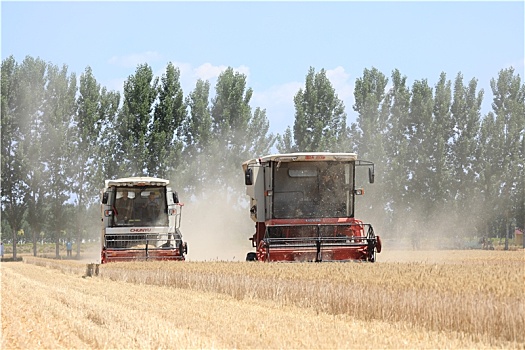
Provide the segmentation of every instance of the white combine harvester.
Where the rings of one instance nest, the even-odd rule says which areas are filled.
[[[140,260],[184,260],[187,252],[187,245],[183,240],[180,229],[182,206],[175,191],[170,188],[168,180],[149,177],[132,177],[113,180],[106,180],[102,198],[102,217],[103,227],[101,235],[101,263]]]

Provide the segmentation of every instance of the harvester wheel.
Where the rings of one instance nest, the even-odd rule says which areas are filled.
[[[246,261],[257,261],[257,256],[255,252],[248,252],[246,257]]]
[[[381,253],[382,248],[382,244],[381,240],[379,236],[376,236],[376,249],[377,253]]]
[[[187,254],[187,245],[186,243],[181,241],[179,244],[179,248],[178,246],[180,256],[183,256],[186,252]]]

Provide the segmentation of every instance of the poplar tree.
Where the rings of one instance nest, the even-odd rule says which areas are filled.
[[[277,148],[280,153],[289,153],[298,152],[297,146],[294,143],[294,139],[292,131],[289,125],[281,136],[279,133],[276,140],[277,144]]]
[[[22,160],[23,151],[22,146],[23,137],[21,128],[23,124],[28,123],[29,116],[24,113],[20,107],[20,92],[21,86],[19,79],[19,67],[12,55],[6,59],[2,61],[1,74],[1,125],[2,129],[1,146],[1,168],[2,184],[1,188],[2,204],[2,232],[7,232],[5,223],[8,223],[12,234],[13,252],[13,258],[16,259],[17,255],[17,232],[21,228],[23,216],[27,208],[27,204],[24,200],[26,191]]]
[[[211,124],[212,126],[211,114],[209,104],[210,82],[199,79],[194,89],[186,99],[186,104],[189,108],[189,115],[183,125],[183,134],[182,139],[185,145],[182,154],[182,158],[185,165],[177,176],[187,195],[194,195],[203,188],[206,182],[206,174],[213,171],[210,166],[210,159],[212,152],[210,152],[210,147],[212,136]]]
[[[432,139],[431,130],[433,110],[433,95],[426,79],[413,82],[410,106],[406,127],[406,136],[408,141],[406,157],[406,161],[408,173],[406,175],[410,180],[407,190],[407,203],[411,218],[418,218],[418,221],[429,222],[431,217],[432,196],[429,182],[429,178],[433,176],[432,165],[429,158],[431,154],[431,150],[434,142],[427,142]]]
[[[467,86],[464,85],[462,73],[458,73],[455,80],[454,85],[451,109],[451,114],[454,124],[453,128],[454,132],[451,141],[451,151],[449,157],[452,173],[450,187],[450,194],[457,224],[470,227],[474,232],[478,224],[477,215],[466,217],[460,214],[470,211],[475,213],[480,209],[478,204],[484,202],[480,194],[479,175],[485,165],[479,154],[481,114],[481,107],[484,91],[477,91],[477,79],[471,79]]]
[[[388,122],[385,146],[386,163],[384,167],[385,171],[384,178],[384,185],[387,196],[387,201],[385,207],[385,212],[389,215],[394,234],[408,230],[410,234],[416,234],[415,230],[414,223],[407,219],[410,206],[410,202],[407,193],[407,189],[410,183],[410,179],[407,175],[409,172],[409,168],[407,156],[408,150],[408,118],[410,106],[411,93],[407,85],[407,77],[402,75],[397,69],[391,73],[392,86],[388,92],[390,102],[390,116]]]
[[[283,136],[279,136],[277,149],[281,152],[298,151],[302,152],[313,151],[345,151],[347,134],[346,119],[346,115],[343,102],[338,97],[331,83],[327,77],[324,69],[316,73],[314,68],[310,67],[307,75],[304,89],[300,89],[294,97],[295,115],[295,120],[293,128],[293,144],[290,138],[292,131],[288,129]]]
[[[250,142],[247,152],[255,157],[259,155],[265,155],[269,153],[276,140],[276,136],[269,132],[270,125],[266,115],[266,110],[259,107],[256,107],[247,130],[247,138]]]
[[[47,187],[47,198],[50,210],[48,218],[48,223],[56,244],[56,256],[59,257],[59,246],[60,240],[66,231],[68,221],[70,217],[65,211],[66,203],[69,199],[72,183],[71,160],[74,155],[72,146],[73,142],[72,123],[76,110],[75,95],[77,90],[75,73],[69,74],[65,64],[60,70],[57,66],[49,65],[47,72],[47,83],[45,94],[46,103],[43,109],[43,137],[46,141],[43,156],[46,171],[45,176]]]
[[[128,77],[124,84],[123,106],[117,119],[116,128],[117,141],[116,145],[114,161],[119,164],[118,177],[139,176],[143,176],[147,175],[148,167],[149,151],[147,145],[149,126],[152,120],[152,113],[158,94],[158,78],[154,77],[151,67],[147,64],[142,64],[137,67],[135,74]]]
[[[428,178],[429,186],[431,190],[430,194],[433,204],[431,209],[435,217],[447,210],[447,203],[451,198],[450,190],[452,170],[449,162],[450,152],[450,146],[449,141],[452,137],[454,132],[454,123],[451,114],[451,100],[452,92],[450,80],[446,80],[446,74],[442,72],[434,90],[434,99],[431,128],[427,139],[425,143],[431,147],[427,148],[429,156],[430,166],[432,170],[432,175]]]
[[[76,204],[74,212],[77,243],[77,256],[80,256],[80,244],[82,240],[83,228],[88,227],[89,220],[95,219],[87,215],[89,206],[100,199],[99,190],[103,185],[104,178],[102,170],[104,156],[100,157],[101,153],[109,151],[101,146],[99,139],[102,133],[108,131],[103,129],[104,121],[114,116],[118,107],[118,96],[113,99],[113,92],[107,92],[106,88],[102,88],[94,76],[91,68],[87,67],[81,76],[77,101],[77,112],[74,116],[74,123],[72,144],[73,150],[71,159],[72,169],[72,193],[76,199]]]
[[[99,134],[97,140],[99,146],[97,155],[98,161],[98,171],[96,175],[98,179],[97,182],[103,183],[105,179],[115,178],[121,175],[120,170],[120,162],[122,161],[121,148],[121,138],[118,132],[120,126],[119,122],[120,112],[120,104],[121,96],[119,91],[109,91],[103,86],[100,91],[100,106],[99,113],[103,116],[100,120],[101,125]]]
[[[168,178],[180,164],[180,157],[182,149],[182,127],[183,123],[187,117],[186,107],[182,89],[180,85],[180,71],[170,62],[167,66],[166,71],[160,79],[160,85],[158,88],[158,102],[155,104],[152,123],[150,125],[146,143],[148,149],[147,162],[148,174],[163,178]]]
[[[46,84],[48,83],[46,72],[48,65],[41,59],[28,56],[23,61],[20,67],[18,78],[18,110],[23,112],[25,121],[22,125],[23,140],[21,144],[24,152],[19,155],[23,165],[23,171],[25,175],[26,190],[24,198],[28,209],[25,218],[30,228],[33,246],[33,256],[37,255],[37,240],[43,229],[46,217],[46,202],[45,198],[47,191],[45,176],[45,167],[43,159],[45,154],[45,147],[47,140],[42,137],[43,122],[42,113],[44,109]]]
[[[224,72],[220,74],[217,80],[215,89],[216,95],[212,100],[211,110],[213,141],[213,146],[215,153],[215,164],[217,177],[213,181],[224,187],[229,187],[228,179],[237,178],[236,174],[238,173],[240,164],[248,157],[247,150],[247,145],[251,142],[247,138],[246,132],[251,118],[251,108],[249,103],[253,94],[253,89],[246,87],[246,75],[234,71],[232,67],[228,67]]]
[[[383,145],[384,141],[383,138],[387,130],[389,114],[388,101],[384,101],[386,96],[386,87],[389,79],[375,68],[370,69],[365,69],[362,78],[356,79],[354,91],[355,102],[352,109],[358,114],[357,119],[357,126],[359,129],[359,138],[355,139],[356,146],[359,153],[362,157],[369,158],[374,158],[379,163],[383,161],[384,156]],[[383,102],[386,102],[387,109],[382,108]]]
[[[376,68],[364,70],[362,77],[356,79],[354,91],[355,102],[352,109],[357,113],[357,119],[350,137],[353,142],[353,150],[357,152],[359,159],[370,161],[374,163],[376,177],[376,181],[374,185],[365,188],[366,197],[356,197],[356,206],[360,210],[355,214],[366,221],[370,217],[382,218],[382,222],[376,221],[376,227],[387,227],[389,223],[389,218],[383,214],[390,197],[384,186],[384,180],[386,160],[385,145],[390,110],[391,96],[386,93],[388,78]],[[361,187],[367,186],[368,181],[367,170],[359,167],[356,170],[356,184]]]
[[[483,216],[488,215],[487,220],[482,224],[486,224],[493,220],[493,214],[491,209],[496,202],[495,198],[497,197],[497,186],[494,186],[493,182],[499,167],[498,160],[501,156],[494,153],[495,147],[497,143],[494,131],[496,127],[495,118],[493,112],[489,112],[482,120],[480,127],[480,134],[479,138],[480,142],[480,147],[478,151],[478,159],[485,159],[485,164],[480,167],[479,181],[480,183],[480,190],[486,203],[484,206]],[[489,233],[487,226],[487,233]]]
[[[522,142],[525,132],[525,87],[521,82],[520,75],[515,75],[513,67],[499,71],[498,79],[492,79],[490,84],[493,94],[492,110],[484,121],[485,143],[483,143],[485,160],[492,164],[484,171],[483,178],[485,182],[484,190],[489,196],[493,195],[491,201],[494,212],[501,213],[492,222],[496,224],[492,228],[498,232],[504,232],[506,237],[511,229],[510,225],[511,221],[515,221],[518,216],[518,211],[522,206],[523,200],[519,195],[519,186],[524,179],[520,177],[525,161],[522,156]]]

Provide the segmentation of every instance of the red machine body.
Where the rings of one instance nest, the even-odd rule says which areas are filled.
[[[355,188],[355,166],[369,166],[369,180],[373,182],[373,163],[356,159],[357,155],[353,153],[294,153],[268,156],[243,163],[247,193],[250,197],[250,214],[255,223],[256,231],[250,239],[257,251],[248,253],[246,259],[270,262],[373,261],[381,250],[381,240],[375,234],[371,225],[354,218],[355,196],[363,194],[364,190]]]

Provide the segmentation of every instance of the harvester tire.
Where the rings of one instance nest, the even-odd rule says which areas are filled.
[[[246,261],[257,261],[257,256],[255,252],[249,252],[246,257]]]
[[[382,244],[381,240],[379,236],[376,236],[376,249],[377,253],[381,253],[382,248]]]

